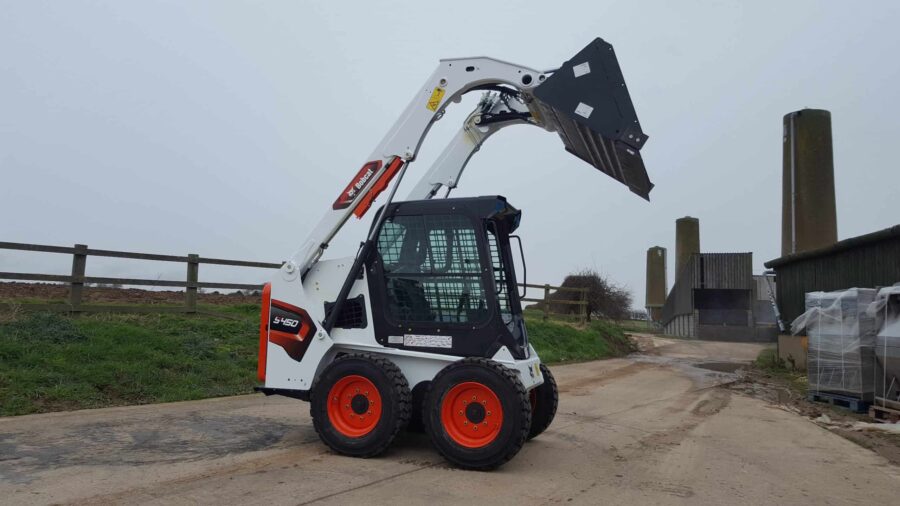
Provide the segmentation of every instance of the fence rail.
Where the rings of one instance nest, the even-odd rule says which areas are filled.
[[[204,264],[276,269],[282,267],[280,263],[259,262],[202,257],[196,254],[181,256],[107,250],[90,248],[86,245],[78,244],[71,247],[5,242],[0,242],[0,249],[66,254],[72,255],[72,264],[71,275],[59,275],[35,273],[7,272],[0,272],[0,279],[13,280],[44,281],[66,283],[70,284],[68,304],[29,304],[29,309],[72,312],[174,312],[197,313],[197,296],[199,289],[216,288],[222,289],[257,290],[262,288],[262,284],[254,284],[199,281],[199,265]],[[116,284],[136,286],[179,287],[185,288],[184,306],[165,306],[150,308],[143,306],[118,306],[83,304],[83,295],[85,284]],[[107,257],[151,261],[160,261],[186,264],[186,280],[166,280],[88,276],[85,275],[88,256]]]
[[[28,309],[51,311],[78,312],[128,312],[135,313],[158,312],[174,312],[197,313],[197,297],[199,289],[215,288],[224,289],[257,290],[262,288],[262,284],[252,284],[199,281],[199,264],[205,264],[257,268],[277,269],[281,267],[281,263],[260,262],[202,257],[195,254],[180,256],[96,249],[80,244],[71,247],[5,242],[0,241],[0,249],[53,253],[72,255],[71,275],[11,272],[0,272],[0,279],[68,283],[69,295],[67,304],[28,304]],[[115,284],[135,286],[148,286],[185,288],[184,306],[144,306],[83,304],[85,284]],[[186,275],[184,280],[166,280],[86,276],[88,256],[182,263],[186,264]],[[542,290],[543,298],[524,297],[521,301],[540,303],[544,320],[551,315],[563,314],[552,312],[552,305],[579,305],[577,318],[583,324],[587,318],[587,288],[579,288],[521,283],[520,287]],[[576,294],[573,299],[563,299],[555,295],[561,292]]]
[[[527,288],[534,288],[543,290],[543,298],[539,299],[526,297],[521,299],[524,302],[535,302],[541,304],[543,312],[543,319],[547,320],[550,315],[565,315],[565,314],[551,312],[553,304],[571,305],[575,305],[579,306],[578,319],[581,324],[585,323],[587,319],[587,306],[588,308],[587,295],[589,290],[586,288],[581,288],[558,286],[553,286],[548,284],[541,285],[527,284],[519,284],[519,286]],[[577,300],[569,299],[562,299],[550,296],[560,292],[572,292],[580,294]],[[556,292],[551,294],[551,290]]]

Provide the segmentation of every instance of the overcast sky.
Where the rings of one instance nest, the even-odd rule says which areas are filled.
[[[643,306],[645,249],[656,244],[669,249],[669,283],[674,277],[674,219],[687,215],[699,217],[703,252],[753,252],[755,269],[780,254],[780,201],[782,115],[801,108],[825,108],[832,112],[839,238],[846,238],[898,224],[900,187],[896,148],[900,131],[900,2],[637,2],[631,1],[535,2],[64,1],[0,0],[0,241],[66,245],[84,243],[97,248],[268,261],[286,260],[350,179],[442,57],[486,55],[537,68],[556,68],[598,35],[614,45],[648,143],[641,152],[655,187],[649,204],[564,150],[558,136],[526,125],[507,129],[493,138],[473,158],[454,196],[502,194],[523,211],[522,229],[530,282],[558,283],[567,272],[592,267],[633,289],[636,306]],[[431,132],[399,193],[405,196],[474,106],[475,96],[452,108]],[[87,274],[183,279],[183,265],[89,258]],[[0,250],[0,271],[67,273],[71,257],[50,254],[26,255]],[[259,270],[228,270],[201,266],[201,280],[257,282],[267,277]],[[328,253],[333,257],[353,254],[369,223],[347,225]]]

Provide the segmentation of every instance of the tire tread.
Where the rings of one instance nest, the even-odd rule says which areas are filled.
[[[551,424],[555,416],[558,406],[559,399],[557,382],[554,377],[546,365],[542,364],[539,366],[546,383],[534,388],[550,387],[552,393],[550,405],[552,407],[549,411],[549,416],[543,416],[546,412],[542,411],[542,405],[546,407],[547,403],[541,403],[539,398],[536,411],[532,413],[532,424],[529,432],[528,439],[529,440],[544,432]]]

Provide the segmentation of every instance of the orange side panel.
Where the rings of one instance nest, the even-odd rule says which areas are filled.
[[[375,200],[387,187],[390,182],[402,166],[404,161],[399,157],[394,157],[380,178],[375,183],[371,189],[362,199],[354,210],[354,215],[361,219],[371,206]]]
[[[271,283],[265,283],[262,293],[262,304],[260,316],[260,335],[259,340],[258,363],[257,377],[259,381],[265,381],[266,375],[267,346],[268,344],[268,325],[271,296]]]

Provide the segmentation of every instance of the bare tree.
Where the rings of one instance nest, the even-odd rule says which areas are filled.
[[[625,287],[616,283],[592,269],[585,269],[565,277],[561,287],[587,288],[587,311],[588,321],[592,317],[620,320],[628,319],[631,314],[631,307],[633,299],[631,292]],[[552,311],[560,313],[577,313],[580,307],[573,305],[551,303]],[[572,298],[572,292],[559,292],[552,295],[551,299],[565,300]]]

